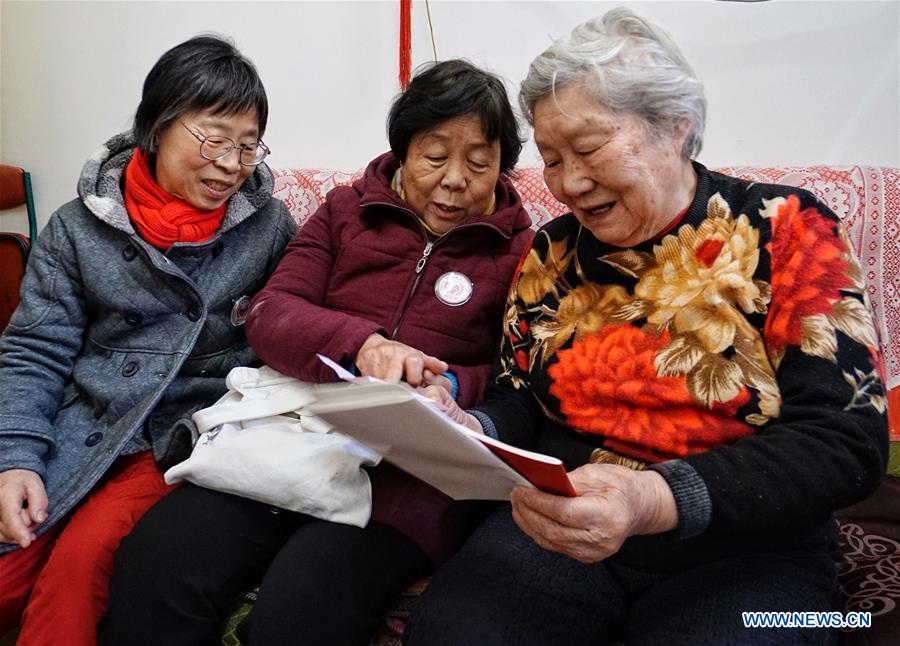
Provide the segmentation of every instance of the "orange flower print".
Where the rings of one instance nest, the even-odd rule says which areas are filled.
[[[752,432],[750,426],[733,418],[733,413],[750,398],[745,388],[731,402],[717,403],[711,411],[699,408],[687,388],[685,375],[660,377],[654,365],[656,354],[671,342],[667,332],[654,336],[628,324],[606,327],[598,333],[576,339],[571,348],[557,352],[558,361],[547,370],[553,382],[549,391],[560,400],[560,409],[569,425],[580,431],[606,436],[608,447],[635,458],[654,461],[690,455],[720,444],[727,444]]]
[[[805,345],[804,350],[817,343],[825,345],[830,352],[813,350],[808,353],[820,356],[830,355],[834,353],[833,326],[827,325],[827,315],[833,314],[835,303],[844,299],[839,290],[854,287],[848,275],[847,246],[834,229],[841,224],[825,218],[816,208],[799,209],[799,199],[792,194],[780,205],[772,223],[772,241],[770,248],[772,271],[772,298],[770,312],[763,332],[769,347],[780,355],[787,345]]]

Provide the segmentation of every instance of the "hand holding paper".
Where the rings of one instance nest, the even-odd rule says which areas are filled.
[[[516,488],[511,495],[513,518],[518,526],[544,548],[565,554],[584,563],[593,563],[604,559],[616,553],[627,538],[635,535],[660,533],[674,529],[677,524],[677,507],[671,490],[662,476],[654,471],[637,471],[612,464],[587,464],[573,471],[570,475],[579,492],[578,498],[570,499],[553,496],[532,489]]]
[[[355,362],[361,374],[389,381],[398,381],[402,379],[413,386],[417,386],[423,383],[425,370],[430,371],[434,376],[448,370],[448,365],[444,362],[403,343],[388,339],[378,334],[372,334],[365,341],[357,354]]]
[[[457,499],[505,500],[516,485],[535,486],[557,495],[576,496],[561,460],[506,444],[475,431],[449,418],[433,400],[414,390],[404,383],[386,383],[370,377],[354,377],[326,358],[320,356],[321,360],[331,367],[350,384],[321,384],[315,388],[315,400],[304,409],[322,418],[340,432],[355,438],[383,456],[386,460]]]
[[[483,434],[483,429],[479,421],[473,416],[462,410],[447,390],[439,386],[430,386],[420,390],[424,396],[433,401],[442,412],[455,422],[464,426],[477,433]]]

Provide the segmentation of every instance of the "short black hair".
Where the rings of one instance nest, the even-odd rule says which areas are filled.
[[[257,112],[260,138],[264,133],[268,115],[268,104],[265,90],[253,63],[240,52],[231,41],[216,35],[201,35],[181,43],[164,53],[149,72],[144,82],[142,97],[134,118],[133,131],[136,143],[145,154],[153,151],[155,137],[188,111],[213,110],[215,114],[233,114],[253,109]]]
[[[518,123],[511,107],[505,87],[499,77],[483,70],[464,60],[453,59],[432,64],[418,70],[406,90],[394,100],[387,120],[387,134],[392,151],[401,161],[405,161],[410,142],[417,134],[430,129],[447,120],[474,113],[480,117],[483,133],[489,144],[499,140],[501,153],[500,172],[512,171],[518,159],[522,146]]]

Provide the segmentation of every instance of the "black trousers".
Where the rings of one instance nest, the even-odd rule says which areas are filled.
[[[567,556],[544,550],[515,525],[507,504],[490,515],[457,554],[441,567],[416,605],[403,637],[408,646],[597,646],[623,640],[630,646],[757,646],[762,644],[834,646],[838,640],[836,631],[819,628],[744,628],[742,611],[835,611],[841,608],[835,564],[826,549],[801,549],[741,556],[717,561],[673,574],[643,572],[606,562],[583,564]]]
[[[373,522],[363,528],[324,521],[300,514],[278,510],[264,504],[186,484],[150,509],[117,551],[108,612],[100,624],[99,643],[113,646],[146,644],[156,646],[218,644],[224,617],[237,596],[262,580],[258,600],[241,630],[250,645],[320,644],[329,646],[366,644],[386,608],[405,586],[429,570],[429,560],[414,543],[390,527]]]

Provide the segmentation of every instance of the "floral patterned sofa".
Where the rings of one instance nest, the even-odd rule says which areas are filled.
[[[864,166],[815,166],[811,167],[724,167],[715,170],[754,181],[792,185],[810,190],[838,214],[849,233],[865,272],[883,352],[889,392],[888,401],[892,437],[889,476],[874,497],[838,514],[844,558],[842,576],[847,610],[870,611],[873,616],[873,628],[843,634],[842,644],[900,644],[900,470],[900,169]],[[323,201],[325,194],[336,186],[353,182],[362,172],[287,168],[275,170],[275,196],[283,200],[301,227]],[[512,177],[536,228],[567,210],[547,191],[540,168],[525,168],[515,171]],[[384,627],[373,643],[378,645],[399,644],[405,620],[423,582],[406,592],[395,608],[388,613]],[[248,602],[242,606],[230,622],[223,644],[238,644],[232,630],[238,618],[249,610]]]

